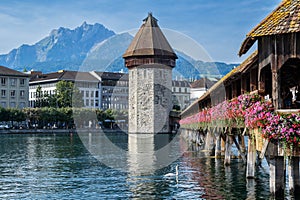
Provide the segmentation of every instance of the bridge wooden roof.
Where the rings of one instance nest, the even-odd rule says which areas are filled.
[[[258,37],[270,35],[274,35],[283,34],[287,33],[300,32],[300,0],[285,0],[271,13],[259,24],[254,28],[247,34],[245,39],[242,44],[239,52],[239,56],[246,53],[251,47],[257,39]]]
[[[143,20],[144,22],[135,36],[133,40],[126,51],[123,55],[123,58],[131,57],[150,56],[156,56],[169,57],[177,59],[177,57],[158,25],[157,23],[157,19],[152,16],[152,13],[149,13],[147,18]]]

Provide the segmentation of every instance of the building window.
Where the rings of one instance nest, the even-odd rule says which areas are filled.
[[[23,98],[25,97],[25,91],[24,90],[20,90],[20,97]]]
[[[6,78],[1,78],[1,83],[2,85],[6,85]]]
[[[6,108],[6,102],[1,102],[1,107]]]
[[[91,100],[91,106],[94,107],[94,100]]]
[[[89,99],[86,99],[86,106],[89,106]]]
[[[14,102],[10,102],[10,107],[16,107],[16,103]]]
[[[10,80],[11,86],[15,86],[16,84],[16,78],[11,78]]]
[[[11,95],[9,96],[14,97],[15,97],[15,90],[11,90]]]
[[[94,97],[94,91],[91,91],[91,97]]]
[[[99,92],[97,90],[95,93],[95,97],[98,98],[99,96]]]
[[[1,97],[6,97],[6,90],[1,90]]]
[[[20,79],[20,86],[24,86],[25,84],[25,79]]]
[[[25,106],[25,102],[20,102],[20,103],[19,107],[22,108],[26,107]]]
[[[89,97],[89,91],[86,91],[86,97]]]
[[[179,93],[181,93],[181,88],[179,88]]]

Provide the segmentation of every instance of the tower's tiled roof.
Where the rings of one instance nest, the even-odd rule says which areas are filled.
[[[300,32],[300,0],[284,0],[278,7],[259,24],[247,34],[246,38],[243,43],[239,52],[240,56],[248,51],[250,47],[251,47],[258,37],[269,35],[274,35],[287,33]]]
[[[146,56],[159,56],[175,58],[176,59],[177,57],[167,40],[159,27],[157,23],[157,19],[154,18],[150,12],[147,18],[143,20],[144,22],[135,36],[133,40],[126,51],[123,56],[123,58],[131,57]]]

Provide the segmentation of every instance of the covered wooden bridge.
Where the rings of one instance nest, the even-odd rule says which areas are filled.
[[[251,31],[247,35],[240,48],[239,55],[245,55],[257,40],[257,50],[253,53],[240,65],[225,76],[196,101],[181,113],[181,127],[184,136],[197,143],[204,145],[206,149],[216,156],[225,155],[224,164],[230,165],[231,147],[233,143],[237,146],[240,156],[247,165],[246,178],[254,178],[257,164],[264,158],[268,161],[270,172],[270,191],[277,197],[284,197],[286,168],[289,176],[289,189],[297,195],[300,191],[299,163],[300,149],[300,115],[299,111],[300,97],[300,0],[284,0],[276,9]],[[288,167],[285,167],[285,158],[288,158]],[[245,136],[248,140],[248,145],[245,145]]]

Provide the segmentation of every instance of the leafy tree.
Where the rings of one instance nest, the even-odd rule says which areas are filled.
[[[78,107],[82,107],[83,105],[82,95],[77,87],[74,86],[74,83],[73,83],[69,81],[59,81],[56,85],[56,92],[55,96],[58,108],[59,107],[73,107],[71,106]],[[73,100],[74,98],[74,102]]]
[[[21,110],[16,108],[8,108],[7,111],[9,120],[11,121],[11,125],[12,123],[13,125],[14,121],[19,122],[23,121],[27,118],[26,117],[25,113]]]
[[[39,84],[38,87],[36,89],[36,100],[35,107],[43,107],[43,104],[45,100],[43,94],[42,88]]]
[[[7,110],[8,109],[6,109],[2,107],[0,107],[0,121],[9,121],[9,114]]]

